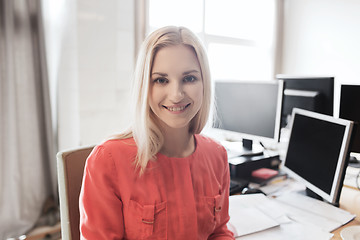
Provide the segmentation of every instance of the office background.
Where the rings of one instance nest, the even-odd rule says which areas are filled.
[[[106,2],[82,0],[60,0],[58,1],[41,1],[45,39],[47,67],[56,149],[60,150],[98,143],[114,132],[118,132],[127,127],[131,120],[128,113],[131,105],[129,101],[132,76],[137,48],[150,27],[146,26],[148,1],[138,0],[107,0]],[[277,74],[329,76],[335,76],[335,117],[337,113],[337,100],[339,96],[339,87],[341,83],[360,84],[360,28],[360,2],[356,0],[343,1],[339,0],[274,0],[277,21],[272,32],[269,66],[265,80],[270,80]],[[236,28],[236,23],[228,23],[231,27]]]
[[[57,82],[59,88],[52,91],[58,91],[58,110],[59,148],[63,149],[81,144],[91,144],[100,141],[109,134],[122,129],[126,127],[129,121],[127,112],[129,107],[128,100],[132,74],[135,60],[135,3],[131,0],[109,1],[105,4],[95,1],[77,0],[79,1],[61,1],[58,6],[45,2],[45,27],[49,46],[48,50],[49,69],[53,82]],[[283,8],[281,27],[279,34],[275,58],[276,64],[276,73],[296,75],[318,75],[335,76],[335,100],[339,95],[339,83],[360,83],[360,77],[360,31],[358,27],[360,23],[360,17],[357,13],[360,9],[360,1],[321,0],[311,1],[280,0]],[[54,17],[59,16],[61,20]]]

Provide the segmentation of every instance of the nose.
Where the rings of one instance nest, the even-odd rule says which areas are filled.
[[[169,96],[170,100],[174,103],[177,103],[181,101],[184,97],[184,91],[183,86],[182,84],[178,82],[174,82],[171,87]]]

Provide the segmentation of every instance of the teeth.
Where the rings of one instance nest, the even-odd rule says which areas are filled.
[[[168,107],[167,109],[171,111],[180,111],[184,110],[186,106],[182,106],[184,107]]]

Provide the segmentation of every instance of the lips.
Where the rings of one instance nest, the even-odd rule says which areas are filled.
[[[190,107],[190,102],[189,104],[181,106],[164,106],[163,104],[163,107],[172,112],[179,112],[185,110],[189,105]]]

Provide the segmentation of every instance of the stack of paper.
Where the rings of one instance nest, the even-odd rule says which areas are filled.
[[[299,220],[294,213],[289,211],[289,205],[279,200],[269,198],[262,194],[250,194],[248,195],[234,195],[229,197],[229,216],[230,214],[229,228],[234,232],[236,239],[251,240],[264,240],[269,239],[286,240],[290,239],[295,240],[311,240],[315,239],[320,240],[328,240],[334,235],[320,227]]]
[[[280,225],[274,218],[267,215],[263,212],[258,207],[262,206],[270,201],[267,197],[262,194],[250,194],[248,195],[236,195],[230,196],[229,201],[229,211],[230,219],[229,224],[235,235],[236,236],[241,236],[261,231],[278,226]]]
[[[348,212],[344,210],[322,201],[294,192],[290,193],[284,194],[276,198],[276,200],[282,203],[285,210],[288,216],[293,219],[299,222],[306,224],[311,224],[320,228],[326,231],[330,232],[334,230],[347,223],[356,217],[355,215]]]

